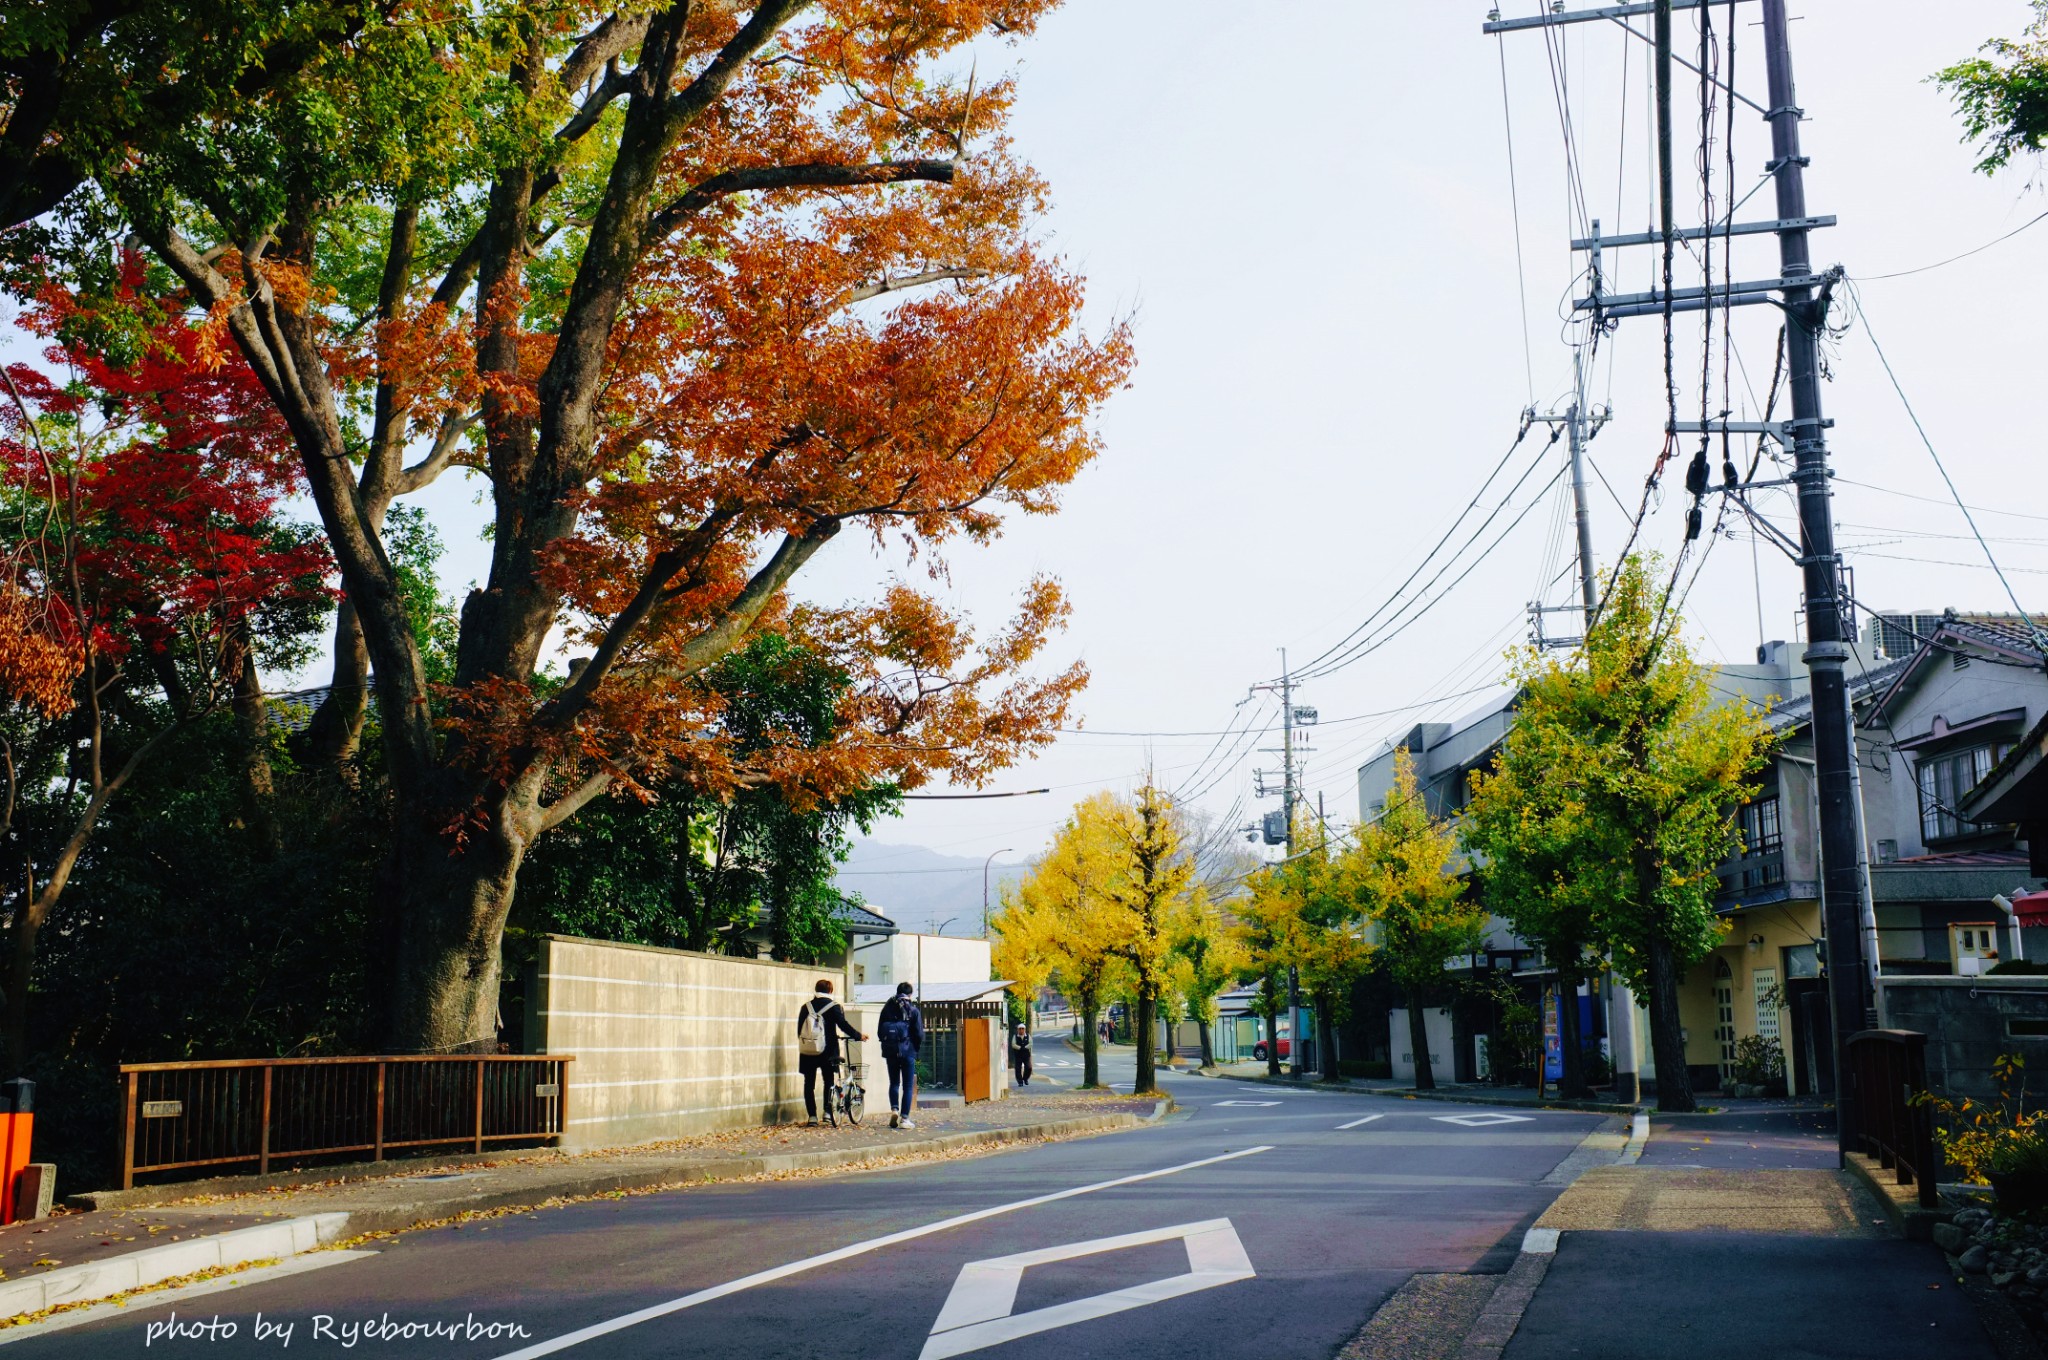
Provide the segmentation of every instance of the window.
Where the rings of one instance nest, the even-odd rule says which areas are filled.
[[[1778,851],[1781,847],[1780,812],[1779,799],[1774,795],[1750,802],[1740,809],[1740,825],[1745,855],[1753,855]]]
[[[2001,744],[1989,744],[1941,755],[1924,757],[1919,764],[1917,775],[1923,838],[1929,842],[1971,834],[1977,830],[1976,825],[1960,817],[1956,811],[1960,799],[1986,776],[2008,748]]]

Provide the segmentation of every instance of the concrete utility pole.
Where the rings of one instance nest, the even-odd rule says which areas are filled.
[[[1294,707],[1292,701],[1292,684],[1285,648],[1280,650],[1283,667],[1281,688],[1283,715],[1283,780],[1282,803],[1286,829],[1284,855],[1290,859],[1295,852],[1295,836],[1292,812],[1296,797],[1296,783],[1293,744]],[[1290,1043],[1289,1052],[1289,1074],[1299,1080],[1304,1070],[1298,969],[1291,963],[1288,970]]]
[[[1784,0],[1762,0],[1772,157],[1783,292],[1794,470],[1791,475],[1798,492],[1808,643],[1804,658],[1810,675],[1823,868],[1822,911],[1835,1046],[1839,1154],[1845,1162],[1856,1140],[1848,1101],[1841,1099],[1848,1075],[1847,1039],[1873,1024],[1872,1000],[1862,959],[1860,856],[1855,780],[1853,724],[1845,672],[1849,651],[1843,629],[1839,557],[1834,544],[1819,367],[1818,339],[1825,322],[1832,280],[1815,279],[1810,256],[1799,125]]]
[[[1573,241],[1575,251],[1636,246],[1773,233],[1779,241],[1780,269],[1777,278],[1676,289],[1667,276],[1662,287],[1635,294],[1605,294],[1597,267],[1592,271],[1590,295],[1573,304],[1600,326],[1622,318],[1776,302],[1784,309],[1791,419],[1783,422],[1673,421],[1667,433],[1738,433],[1766,435],[1791,448],[1800,512],[1799,562],[1804,575],[1810,673],[1823,873],[1822,904],[1838,1089],[1847,1076],[1847,1038],[1874,1023],[1873,984],[1866,967],[1861,902],[1862,855],[1854,763],[1853,723],[1844,668],[1849,655],[1839,557],[1834,544],[1817,348],[1838,271],[1815,274],[1809,247],[1810,230],[1835,225],[1834,217],[1807,214],[1798,128],[1803,112],[1796,104],[1784,0],[1761,0],[1768,87],[1767,107],[1760,109],[1771,132],[1772,156],[1765,169],[1775,183],[1774,221],[1708,223],[1678,230],[1670,218],[1668,110],[1660,108],[1663,219],[1657,232]],[[1527,18],[1502,19],[1496,9],[1482,29],[1489,34],[1653,15],[1660,66],[1670,50],[1669,27],[1672,12],[1720,0],[1649,0],[1567,12],[1561,5]],[[1837,1134],[1843,1158],[1856,1138],[1844,1103]],[[1717,79],[1729,96],[1755,108],[1755,103]],[[1660,81],[1660,105],[1668,96],[1668,81]]]

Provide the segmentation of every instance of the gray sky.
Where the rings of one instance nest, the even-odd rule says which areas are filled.
[[[1135,384],[1106,413],[1107,456],[1073,488],[1062,516],[1017,524],[999,546],[955,560],[958,598],[991,617],[1031,572],[1050,569],[1069,585],[1076,617],[1062,650],[1092,666],[1085,726],[1106,732],[1219,730],[1250,685],[1337,642],[1401,581],[1501,457],[1528,402],[1497,40],[1480,34],[1486,3],[1221,4],[1184,0],[1088,0],[1070,5],[1024,48],[1015,140],[1055,188],[1049,228],[1089,277],[1097,318],[1136,310],[1140,360]],[[1842,219],[1815,237],[1815,259],[1865,277],[1916,268],[1979,246],[2048,209],[2028,167],[1984,178],[1929,73],[2028,21],[2022,0],[1808,4],[1792,29],[1811,211]],[[2027,607],[2048,608],[2048,464],[2041,458],[2044,225],[1940,270],[1863,284],[1868,319],[1968,502],[2013,512],[1978,516]],[[1442,603],[1371,655],[1303,692],[1324,716],[1307,780],[1346,821],[1358,815],[1351,771],[1392,732],[1484,703],[1483,693],[1369,721],[1330,722],[1481,687],[1501,674],[1500,651],[1526,635],[1526,602],[1571,598],[1571,581],[1543,587],[1569,559],[1553,495]],[[1545,40],[1525,33],[1505,40],[1536,402],[1546,407],[1570,389],[1570,359],[1558,313],[1574,277],[1564,144]],[[1075,736],[994,787],[1055,789],[1036,799],[916,804],[875,839],[978,856],[1006,846],[1030,855],[1078,797],[1098,786],[1127,786],[1150,759],[1170,784],[1206,753],[1209,736]],[[1838,482],[1837,508],[1862,599],[1879,608],[2010,608],[1955,508]],[[1609,24],[1572,27],[1560,51],[1588,210],[1610,234],[1652,227],[1645,47]],[[1839,477],[1920,497],[1946,494],[1859,326],[1834,346],[1826,398]],[[1798,581],[1788,561],[1742,536],[1716,545],[1689,599],[1690,635],[1704,658],[1746,660],[1763,635],[1795,638]],[[1662,438],[1660,322],[1644,317],[1611,336],[1592,388],[1616,413],[1590,450],[1631,513]],[[1777,313],[1756,306],[1737,312],[1735,408],[1753,416],[1769,382]],[[1736,87],[1763,103],[1759,5],[1741,4],[1734,59]],[[1640,542],[1668,553],[1681,541],[1685,446]],[[1761,119],[1741,107],[1734,132],[1737,182],[1747,192],[1769,155]],[[1677,327],[1681,414],[1697,415],[1701,337],[1696,318]],[[850,544],[808,588],[823,597],[859,589],[876,571]],[[1592,491],[1596,556],[1612,558],[1629,519],[1597,481]],[[1217,780],[1202,805],[1256,814],[1247,759]],[[1775,240],[1737,242],[1736,278],[1774,276]],[[1697,84],[1681,71],[1675,114],[1681,144],[1697,143]],[[1654,251],[1626,252],[1616,288],[1645,288]],[[1678,175],[1681,221],[1701,220],[1690,150]],[[1528,501],[1563,455],[1560,445],[1495,528]],[[1678,49],[1697,43],[1692,17],[1679,15]],[[1739,216],[1771,216],[1768,187]]]

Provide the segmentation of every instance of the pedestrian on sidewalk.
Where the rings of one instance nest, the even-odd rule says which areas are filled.
[[[868,1038],[847,1021],[843,1008],[833,996],[833,983],[828,979],[821,979],[816,983],[814,996],[801,1007],[796,1018],[800,1070],[804,1083],[804,1096],[809,1126],[819,1125],[819,1109],[815,1088],[821,1073],[823,1080],[825,1119],[836,1125],[833,1104],[837,1070],[841,1059],[841,1036],[861,1042]]]
[[[895,995],[883,1007],[877,1029],[888,1073],[891,1128],[915,1129],[916,1125],[911,1118],[915,1097],[916,1065],[925,1032],[921,1012],[912,998],[913,986],[908,982],[898,983]]]
[[[1023,1023],[1014,1024],[1010,1044],[1010,1060],[1015,1084],[1028,1087],[1032,1071],[1032,1053],[1030,1039]]]

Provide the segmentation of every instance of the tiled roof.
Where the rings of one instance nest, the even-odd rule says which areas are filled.
[[[2028,629],[2020,625],[2002,622],[1983,622],[1956,620],[1944,621],[1940,631],[1950,633],[1961,639],[2000,649],[2038,657],[2043,656],[2043,652]]]

